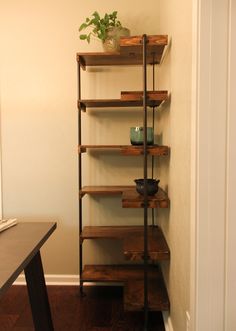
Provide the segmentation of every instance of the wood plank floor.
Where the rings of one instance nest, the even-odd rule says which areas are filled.
[[[100,287],[89,286],[85,287],[86,296],[81,298],[79,294],[78,287],[70,286],[48,286],[48,291],[55,331],[143,331],[143,314],[134,312],[124,313],[123,308],[122,291],[122,287],[108,287],[98,286]],[[30,308],[28,298],[27,290],[25,286],[12,286],[4,295],[0,300],[0,331],[34,331]],[[150,313],[149,320],[149,331],[163,331],[165,330],[162,318],[162,313]]]

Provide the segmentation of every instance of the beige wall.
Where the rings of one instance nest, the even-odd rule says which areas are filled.
[[[0,216],[2,219],[2,164],[1,162],[2,158],[1,143],[1,93],[0,95]],[[1,75],[0,77],[1,79]]]
[[[58,220],[58,229],[46,246],[47,252],[44,256],[46,273],[63,274],[74,274],[78,272],[78,201],[77,178],[77,84],[75,55],[77,51],[101,50],[100,44],[96,42],[89,45],[79,40],[78,27],[82,21],[95,10],[102,12],[115,10],[110,1],[103,1],[94,8],[94,1],[81,2],[77,1],[42,1],[16,0],[14,1],[1,1],[1,53],[1,91],[2,137],[3,207],[4,217],[17,217],[21,220]],[[112,142],[123,143],[128,142],[128,130],[131,125],[140,124],[138,112],[133,112],[129,119],[125,111],[120,113],[95,115],[94,113],[83,116],[84,130],[84,142]],[[113,69],[101,73],[83,73],[83,97],[118,97],[121,89],[140,88],[141,70]],[[140,175],[139,170],[132,171],[138,160],[127,158],[121,161],[120,157],[109,155],[91,156],[92,162],[86,164],[84,174],[84,184],[112,183],[125,183]],[[133,34],[149,33],[153,34],[158,32],[158,13],[156,1],[147,1],[145,8],[135,2],[119,1],[116,8],[123,23],[130,28]],[[100,204],[96,200],[85,198],[85,220],[102,225],[107,217],[115,223],[126,222],[126,214],[132,223],[136,222],[137,211],[123,211],[119,199],[106,199]],[[94,258],[89,252],[89,260]],[[141,170],[141,158],[138,166]],[[98,248],[95,253],[100,255]],[[93,204],[94,209],[88,208]]]
[[[168,34],[171,38],[171,42],[170,49],[167,54],[160,71],[160,87],[169,89],[171,96],[171,102],[162,121],[163,141],[171,146],[171,153],[167,186],[171,203],[169,220],[161,220],[161,224],[165,232],[171,251],[171,257],[170,266],[164,266],[165,276],[168,281],[168,289],[171,300],[171,319],[175,331],[181,331],[186,330],[186,311],[189,311],[190,299],[190,204],[190,125],[191,103],[191,69],[192,65],[191,52],[192,36],[191,27],[192,23],[191,12],[191,1],[181,1],[181,10],[179,1],[160,1],[161,14],[160,17],[160,32]]]
[[[132,34],[149,34],[168,33],[172,38],[171,46],[158,76],[158,86],[162,89],[166,88],[171,91],[171,105],[167,104],[157,117],[159,139],[171,146],[171,159],[157,161],[156,176],[160,177],[162,186],[168,189],[171,201],[171,212],[163,211],[158,212],[160,222],[166,233],[171,250],[171,263],[164,268],[171,301],[171,314],[175,331],[184,331],[185,313],[189,306],[189,181],[190,130],[191,16],[190,2],[182,0],[184,9],[179,20],[179,3],[151,0],[146,1],[144,5],[136,1],[119,1],[115,8],[110,1],[104,0],[94,6],[94,1],[42,1],[16,0],[14,1],[2,1],[0,11],[1,50],[0,55],[1,73],[2,149],[3,167],[3,211],[5,217],[17,217],[28,221],[39,220],[58,220],[58,229],[46,245],[43,256],[46,274],[76,274],[78,270],[78,210],[77,187],[77,152],[76,66],[75,55],[77,51],[90,51],[101,50],[100,44],[94,41],[90,46],[78,39],[78,27],[82,21],[96,9],[100,12],[118,10],[120,18],[125,25],[131,29]],[[128,112],[122,110],[118,112],[89,112],[83,115],[83,138],[85,143],[129,143],[129,126],[140,125],[142,120],[140,112],[136,111]],[[124,158],[108,153],[84,155],[84,184],[132,184],[133,179],[142,176],[142,158]],[[141,68],[107,68],[102,71],[92,70],[82,74],[83,97],[119,97],[120,90],[133,89],[140,89],[142,73]],[[139,210],[123,210],[119,198],[92,198],[84,197],[84,214],[85,224],[134,224],[143,222]],[[122,260],[119,243],[86,243],[85,262],[118,262]]]

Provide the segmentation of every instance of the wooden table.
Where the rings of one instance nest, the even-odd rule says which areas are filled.
[[[56,228],[56,223],[18,223],[18,224],[0,233],[0,297],[12,284],[23,270],[25,274],[31,307],[35,329],[37,331],[54,331],[51,315],[45,282],[41,258],[40,249],[52,233]]]

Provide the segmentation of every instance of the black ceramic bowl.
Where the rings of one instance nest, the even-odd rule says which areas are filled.
[[[151,196],[158,192],[158,185],[160,181],[161,180],[152,179],[148,178],[147,181],[147,194]],[[144,195],[144,179],[135,179],[134,181],[136,184],[136,189],[139,194]]]

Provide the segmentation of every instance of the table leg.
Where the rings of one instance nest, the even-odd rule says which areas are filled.
[[[35,329],[37,331],[52,331],[54,330],[52,321],[51,314],[45,282],[42,263],[41,258],[40,252],[39,250],[32,259],[24,270],[26,279],[29,297],[33,318]]]

